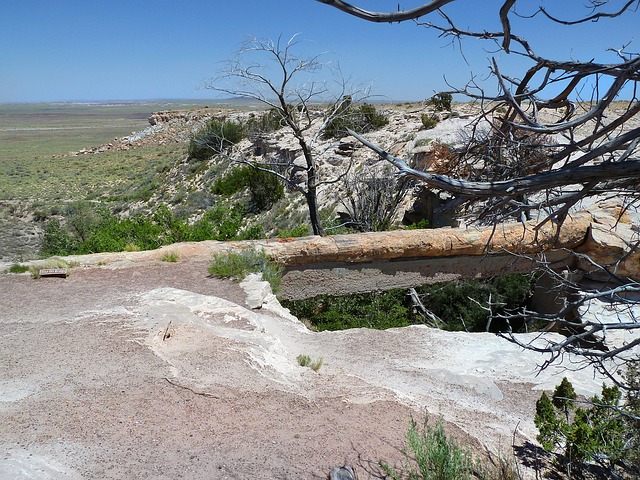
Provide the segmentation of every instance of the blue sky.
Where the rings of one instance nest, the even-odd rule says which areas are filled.
[[[458,49],[433,33],[411,23],[384,25],[363,22],[312,0],[156,0],[152,2],[139,0],[6,0],[0,7],[0,102],[119,100],[181,98],[212,98],[214,93],[200,87],[221,72],[224,60],[230,58],[248,35],[266,39],[301,34],[301,51],[308,54],[327,52],[327,60],[338,61],[344,74],[358,83],[371,85],[373,93],[395,100],[420,100],[446,88],[443,76],[456,85],[464,84],[472,72],[483,77],[487,71],[487,59],[491,54],[472,41],[464,45],[466,64]],[[535,21],[513,23],[517,32],[527,35],[534,47],[544,55],[556,50],[561,58],[601,58],[606,47],[619,47],[640,34],[640,12],[619,20],[568,28],[558,28]],[[490,30],[497,25],[497,12],[502,0],[461,0],[446,9],[464,27],[481,25]],[[546,1],[567,16],[586,2],[582,0]],[[397,9],[398,1],[361,1],[357,4],[370,9]],[[504,69],[517,74],[521,61],[501,54],[497,57]],[[410,9],[422,2],[409,0],[399,4]],[[631,49],[640,50],[640,39],[636,38]],[[538,3],[528,0],[523,5]]]

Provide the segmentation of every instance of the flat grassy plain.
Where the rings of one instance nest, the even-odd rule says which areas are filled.
[[[106,202],[126,202],[147,198],[154,191],[156,174],[167,169],[186,152],[186,146],[175,145],[71,156],[70,152],[105,144],[149,127],[148,118],[155,111],[202,107],[205,102],[193,101],[157,102],[0,104],[0,259],[14,259],[37,250],[42,223],[38,219],[48,212],[62,211],[67,203],[80,200],[100,200]]]
[[[133,102],[106,104],[0,104],[0,201],[53,200],[86,198],[114,194],[120,197],[148,180],[148,175],[160,168],[171,157],[177,153],[175,147],[139,149],[122,152],[110,152],[69,157],[69,152],[104,144],[148,127],[148,116],[155,111],[169,109],[184,108],[189,104],[164,102],[154,103]]]

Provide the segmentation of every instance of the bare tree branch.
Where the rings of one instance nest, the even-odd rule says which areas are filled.
[[[419,7],[410,10],[386,13],[380,12],[373,12],[365,10],[343,1],[339,0],[316,0],[322,3],[330,6],[361,19],[378,23],[386,23],[401,22],[416,19],[420,17],[436,11],[443,6],[457,0],[434,0]]]

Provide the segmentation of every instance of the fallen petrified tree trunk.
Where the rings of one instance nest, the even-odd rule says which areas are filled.
[[[536,230],[535,223],[526,224],[518,223],[503,224],[496,227],[464,228],[447,228],[416,230],[401,230],[321,237],[307,237],[296,239],[280,239],[261,242],[266,252],[276,260],[289,267],[309,264],[341,262],[353,263],[368,262],[375,260],[389,260],[434,257],[467,256],[480,256],[485,254],[505,251],[521,254],[531,254],[554,248],[574,249],[585,241],[591,222],[591,215],[582,212],[565,222],[559,234],[553,225],[548,225]]]

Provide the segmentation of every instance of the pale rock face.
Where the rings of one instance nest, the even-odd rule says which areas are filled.
[[[250,273],[240,284],[241,288],[243,288],[246,294],[245,304],[251,309],[260,309],[267,301],[267,297],[273,295],[268,282],[262,280],[262,273]]]
[[[250,389],[277,388],[310,398],[319,398],[339,392],[345,402],[366,403],[387,399],[401,402],[418,409],[428,406],[429,411],[438,413],[490,448],[498,448],[498,442],[512,434],[514,425],[518,425],[518,434],[533,442],[536,434],[531,412],[541,390],[553,388],[559,381],[558,372],[569,377],[581,394],[589,396],[598,393],[604,379],[590,370],[563,370],[574,360],[569,354],[559,363],[541,372],[536,369],[543,357],[538,353],[527,351],[492,334],[469,334],[462,332],[447,332],[419,326],[381,331],[366,329],[313,333],[276,303],[274,296],[264,303],[271,305],[265,310],[251,310],[221,299],[169,288],[160,288],[141,295],[141,307],[132,314],[133,327],[148,329],[146,345],[171,366],[178,382],[187,379],[204,391],[225,385],[241,384]],[[302,352],[325,361],[317,376],[297,365],[296,356]],[[229,365],[209,369],[201,359],[211,358],[212,351],[217,359],[229,358]],[[262,283],[257,276],[244,281],[246,291],[263,291]],[[173,333],[169,339],[163,338],[163,325],[171,318]],[[523,341],[545,341],[532,334],[522,336]]]

